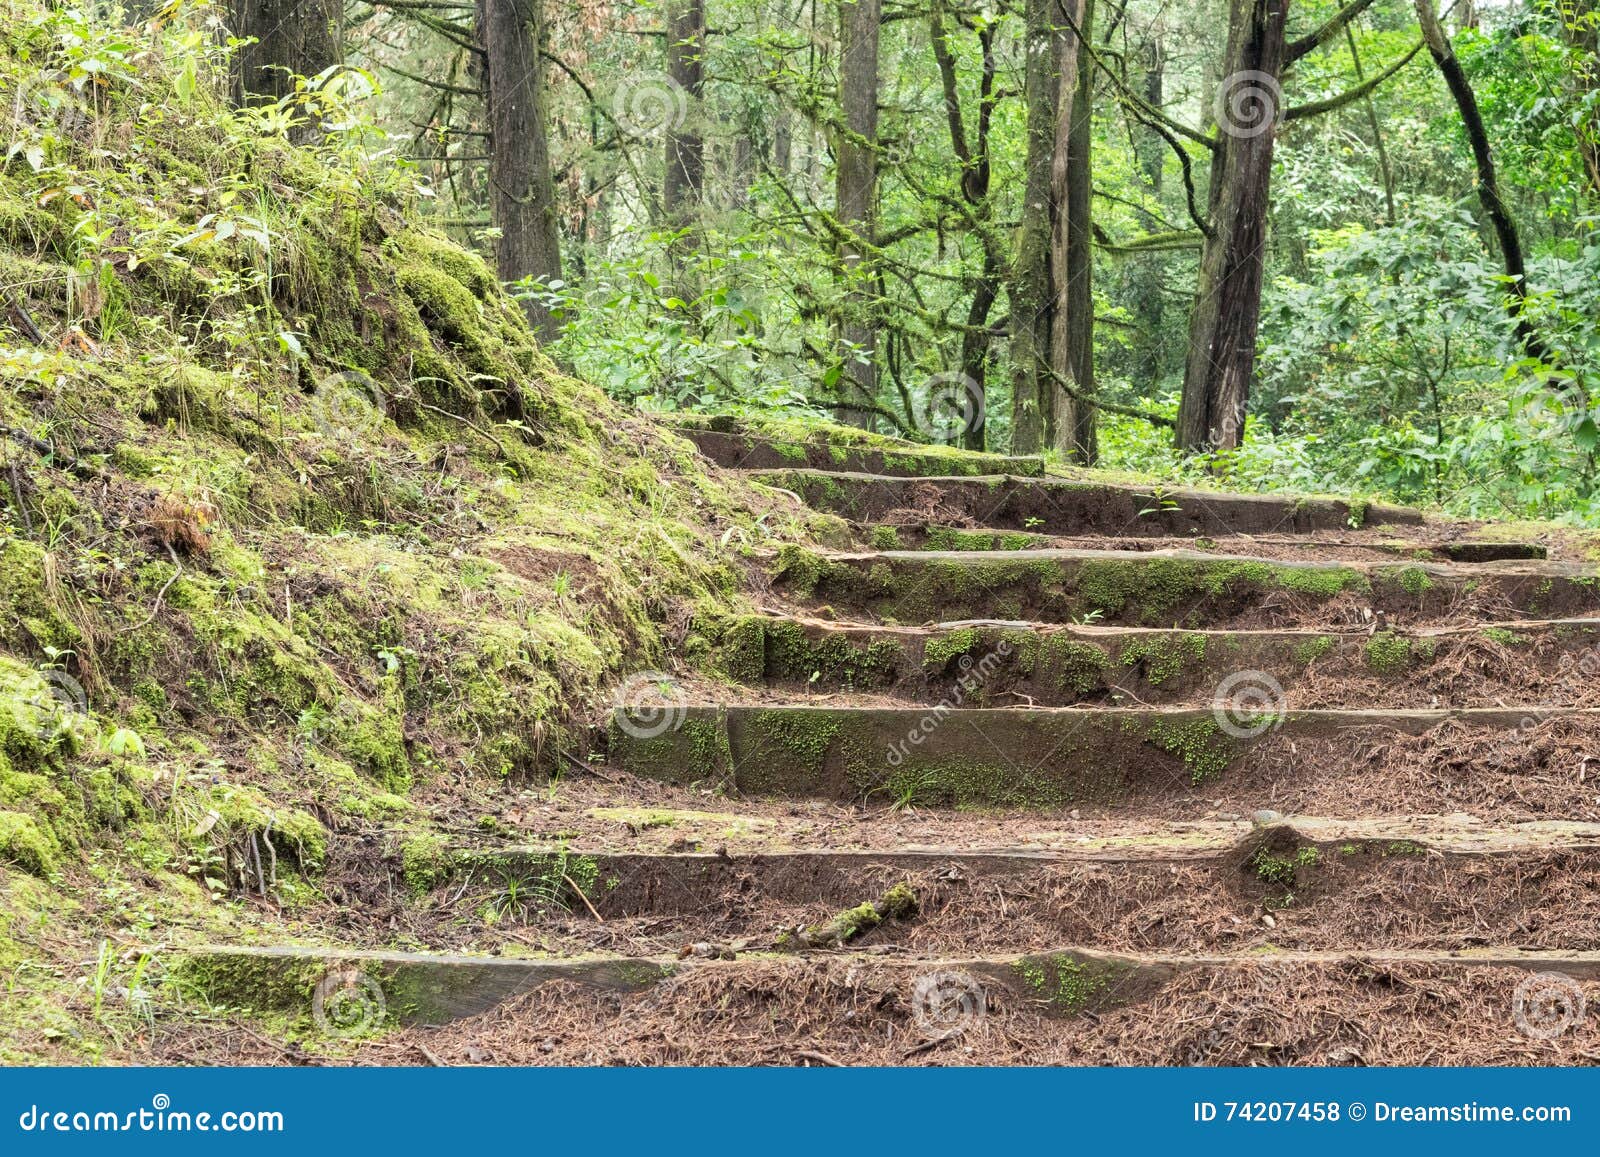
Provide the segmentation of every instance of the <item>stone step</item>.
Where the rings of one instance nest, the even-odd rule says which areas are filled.
[[[977,1011],[1025,1002],[1040,1012],[1063,1017],[1102,1012],[1149,999],[1180,977],[1195,974],[1218,977],[1239,971],[1271,977],[1292,970],[1364,968],[1376,971],[1415,967],[1457,974],[1466,970],[1505,969],[1531,973],[1559,973],[1575,982],[1600,978],[1600,951],[1522,951],[1500,947],[1456,952],[1405,950],[1367,951],[1268,951],[1192,954],[1105,952],[1073,947],[1041,952],[916,957],[837,953],[750,956],[733,960],[680,960],[672,956],[569,959],[486,957],[296,946],[292,947],[202,947],[167,951],[167,962],[192,989],[215,1004],[302,1017],[309,1022],[335,1002],[344,1026],[354,1021],[364,1032],[390,1023],[438,1025],[481,1012],[553,981],[614,994],[652,990],[665,996],[687,977],[708,978],[723,991],[735,991],[743,975],[759,975],[768,983],[844,965],[866,985],[903,988],[901,999],[926,1005],[924,1015],[939,1015],[938,1005],[966,992]],[[324,999],[313,1005],[320,986]]]
[[[1059,834],[1053,847],[924,846],[790,849],[651,853],[550,846],[459,849],[442,897],[466,896],[502,925],[549,922],[563,912],[587,926],[603,920],[611,933],[673,948],[707,939],[762,950],[789,944],[797,928],[812,927],[900,888],[911,890],[917,912],[864,927],[853,947],[896,945],[916,951],[1003,951],[1062,941],[1088,948],[1194,952],[1274,946],[1281,948],[1462,949],[1497,943],[1546,948],[1589,948],[1600,942],[1600,911],[1589,901],[1600,882],[1600,825],[1551,823],[1497,827],[1433,826],[1423,820],[1339,821],[1296,817],[1256,826],[1248,822],[1131,827],[1118,837]],[[977,817],[970,826],[981,841],[985,824]]]
[[[1393,707],[1494,706],[1514,687],[1520,700],[1575,706],[1593,699],[1600,670],[1600,618],[1354,632],[1296,630],[1192,631],[988,621],[949,622],[933,627],[870,626],[773,615],[738,616],[709,629],[717,640],[713,663],[721,673],[741,683],[808,695],[880,694],[910,703],[958,702],[965,706],[1063,706],[1087,702],[1154,704],[1211,701],[1220,682],[1239,670],[1263,671],[1282,686],[1290,701],[1301,707],[1360,706],[1379,694]]]
[[[1189,814],[1208,805],[1246,812],[1263,806],[1307,812],[1326,809],[1328,799],[1359,815],[1416,810],[1416,791],[1438,792],[1431,805],[1456,807],[1455,792],[1517,818],[1597,819],[1600,797],[1580,762],[1551,766],[1551,728],[1578,728],[1583,746],[1600,737],[1600,711],[1592,709],[1292,710],[1270,681],[1249,670],[1220,690],[1223,701],[1212,709],[860,707],[631,705],[614,710],[608,738],[612,762],[631,774],[671,784],[763,796],[857,801],[897,807],[1111,808],[1129,806]],[[1419,767],[1434,777],[1425,787],[1415,782]],[[1407,745],[1403,740],[1437,732],[1431,741]],[[1341,796],[1356,781],[1362,792]],[[1396,760],[1392,775],[1382,760]]]
[[[891,478],[864,473],[787,469],[758,471],[753,478],[794,493],[811,506],[859,523],[874,524],[919,520],[1052,535],[1106,534],[1139,536],[1298,533],[1357,528],[1376,524],[1421,525],[1422,512],[1409,508],[1333,498],[1235,494],[1180,488],[1159,491],[1132,485],[1055,478],[969,477]]]
[[[787,439],[735,428],[722,429],[679,427],[676,432],[693,442],[700,452],[724,468],[751,470],[806,468],[827,472],[845,472],[894,477],[989,475],[998,474],[1041,478],[1044,473],[1043,459],[1035,456],[1012,456],[974,452],[874,436],[869,444],[855,445],[830,438],[825,432]]]
[[[786,592],[811,603],[905,625],[983,617],[1056,623],[1111,623],[1158,627],[1321,626],[1330,623],[1330,607],[1343,611],[1331,621],[1354,627],[1372,621],[1363,611],[1381,612],[1397,623],[1418,623],[1450,618],[1581,617],[1600,611],[1600,576],[1592,567],[1537,561],[1470,564],[1289,562],[1184,550],[1150,552],[1027,550],[1004,552],[889,551],[823,555],[787,545],[777,555],[776,581]]]
[[[156,958],[188,990],[213,1005],[260,1012],[287,1012],[312,1017],[319,1011],[348,1030],[350,1019],[361,1019],[363,1031],[390,1023],[439,1024],[480,1013],[509,998],[550,982],[563,982],[615,992],[641,991],[671,975],[678,962],[613,955],[522,959],[510,957],[376,950],[345,947],[204,945],[156,953]]]
[[[1229,535],[1177,543],[1170,537],[1053,536],[1028,532],[922,524],[856,526],[858,540],[878,550],[1005,551],[1032,549],[1071,549],[1159,551],[1179,546],[1231,555],[1254,555],[1269,546],[1274,556],[1302,560],[1403,559],[1411,561],[1474,563],[1547,559],[1548,549],[1545,544],[1530,541],[1408,538],[1376,533],[1341,536],[1325,532],[1316,537]]]

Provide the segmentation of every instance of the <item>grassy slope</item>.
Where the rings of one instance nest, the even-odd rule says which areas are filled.
[[[523,777],[546,777],[582,750],[588,715],[619,677],[695,647],[697,630],[740,605],[749,548],[775,532],[803,535],[759,496],[700,469],[688,445],[555,370],[481,261],[410,223],[414,190],[405,174],[365,163],[335,138],[317,151],[293,148],[222,106],[197,26],[121,33],[89,29],[14,0],[0,0],[0,107],[22,109],[0,186],[0,714],[0,1061],[89,1059],[134,1049],[151,1022],[116,991],[140,988],[141,959],[122,950],[159,939],[259,937],[278,915],[316,904],[331,842],[373,835],[421,871],[435,831],[470,819],[473,801]],[[41,81],[92,58],[110,61],[107,81],[70,116],[40,99]]]

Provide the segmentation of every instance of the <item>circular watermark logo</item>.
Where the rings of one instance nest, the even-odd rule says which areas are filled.
[[[1237,446],[1242,440],[1242,433],[1244,426],[1244,419],[1242,413],[1230,413],[1209,429],[1207,439],[1209,448],[1214,451]]]
[[[983,388],[970,376],[960,371],[936,374],[925,382],[923,405],[914,412],[914,424],[919,432],[932,440],[948,443],[983,427],[985,420],[985,397]]]
[[[681,688],[673,677],[660,671],[646,671],[631,676],[618,687],[615,700],[619,728],[629,736],[640,739],[650,739],[678,729],[683,725],[686,715],[686,700]]]
[[[1578,982],[1563,973],[1547,972],[1530,975],[1518,985],[1513,995],[1513,1019],[1519,1031],[1532,1039],[1555,1040],[1584,1018],[1586,1010],[1584,993]]]
[[[1231,673],[1218,686],[1214,695],[1214,716],[1220,728],[1234,738],[1247,739],[1254,738],[1282,725],[1287,706],[1286,695],[1280,683],[1270,674],[1256,669]]]
[[[931,1039],[946,1039],[961,1033],[974,1026],[988,1013],[987,993],[978,980],[965,972],[941,971],[918,977],[913,987],[912,1000],[913,1019],[920,1030]]]
[[[1214,109],[1215,118],[1223,132],[1238,138],[1251,138],[1272,130],[1281,122],[1283,111],[1281,83],[1269,73],[1255,70],[1235,72],[1224,79],[1218,89]]]
[[[64,136],[71,135],[91,120],[91,110],[84,97],[71,83],[66,73],[59,70],[45,70],[33,74],[18,85],[11,109],[12,125],[18,131],[31,130],[37,132],[50,130]]]
[[[672,78],[660,73],[645,73],[625,78],[615,90],[612,101],[612,113],[618,125],[633,136],[654,137],[682,128],[687,121],[690,109],[690,96],[686,89]]]
[[[353,442],[379,428],[387,416],[387,406],[383,391],[370,376],[360,371],[346,371],[327,376],[319,381],[311,398],[311,413],[314,421],[325,436],[335,440]]]
[[[312,999],[312,1013],[315,1023],[328,1035],[346,1037],[363,1034],[382,1023],[386,1015],[386,1003],[381,986],[372,978],[356,967],[331,971],[315,988]]]
[[[22,687],[14,700],[18,725],[34,734],[43,741],[49,741],[89,717],[87,695],[79,682],[64,671],[51,669],[35,673]]]
[[[881,146],[882,164],[888,168],[896,168],[904,165],[913,159],[917,152],[918,144],[915,132],[908,130],[898,138]]]

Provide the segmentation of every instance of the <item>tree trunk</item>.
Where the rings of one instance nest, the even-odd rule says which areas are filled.
[[[541,50],[544,34],[541,0],[478,0],[478,36],[485,49],[490,134],[491,216],[500,233],[495,245],[498,274],[506,282],[531,277],[549,281],[561,279],[559,232],[543,103],[545,73]],[[530,321],[544,341],[555,340],[558,328],[546,307],[528,300],[524,305]]]
[[[1208,235],[1203,243],[1195,305],[1191,315],[1184,381],[1177,428],[1177,444],[1182,451],[1235,448],[1242,439],[1246,408],[1255,367],[1274,137],[1281,106],[1280,78],[1285,60],[1285,25],[1289,0],[1231,0],[1227,56],[1216,108],[1218,135],[1213,157],[1207,219]]]
[[[774,115],[772,159],[772,168],[780,177],[789,175],[791,167],[792,135],[790,116],[786,109],[779,109]]]
[[[1163,257],[1156,254],[1130,256],[1129,276],[1136,331],[1134,337],[1133,362],[1136,384],[1153,389],[1165,375],[1167,342],[1164,330],[1164,302],[1162,286]],[[1151,200],[1159,204],[1162,191],[1167,144],[1160,134],[1145,128],[1137,133],[1135,147],[1139,164],[1144,173]],[[1164,102],[1164,52],[1160,40],[1153,37],[1145,49],[1143,98],[1153,108],[1162,109]],[[1139,221],[1146,233],[1152,233],[1162,227],[1158,217],[1140,212]]]
[[[985,250],[982,270],[974,288],[966,320],[967,330],[963,333],[961,351],[961,372],[965,381],[971,384],[976,413],[981,413],[987,406],[987,375],[990,339],[986,330],[989,314],[998,296],[1001,282],[999,264],[992,252]],[[986,421],[966,422],[962,435],[962,445],[965,449],[980,451],[986,449]]]
[[[343,7],[339,0],[309,0],[305,3],[288,0],[233,0],[230,9],[229,32],[238,39],[253,38],[257,42],[242,46],[235,52],[231,64],[232,99],[235,106],[255,101],[271,104],[294,90],[292,75],[313,77],[342,60],[343,32]]]
[[[1054,308],[1051,320],[1051,406],[1047,419],[1053,446],[1063,457],[1088,465],[1097,459],[1096,411],[1092,401],[1094,390],[1091,204],[1092,190],[1092,114],[1093,66],[1078,37],[1091,38],[1095,0],[1059,0],[1080,32],[1065,29],[1061,37],[1056,140],[1052,171],[1053,212],[1051,274]]]
[[[987,320],[1000,291],[1003,259],[992,238],[978,223],[990,218],[989,197],[992,173],[989,149],[997,72],[994,50],[995,26],[985,26],[978,33],[982,64],[974,137],[969,139],[967,119],[961,105],[955,55],[950,45],[942,6],[937,6],[930,17],[930,38],[942,84],[947,126],[953,152],[960,163],[959,191],[964,202],[972,208],[967,236],[983,251],[982,269],[974,282],[959,353],[961,386],[968,396],[960,400],[964,419],[960,443],[968,450],[985,450],[987,437],[987,375],[991,340]]]
[[[665,144],[665,177],[663,191],[663,209],[668,223],[680,228],[686,225],[702,201],[704,174],[704,144],[701,137],[699,112],[704,86],[705,16],[704,0],[677,0],[669,10],[667,18],[667,57],[669,78],[686,96],[688,113],[683,123],[669,126]]]
[[[1433,0],[1414,0],[1425,43],[1457,106],[1474,158],[1479,199],[1499,242],[1510,294],[1508,311],[1515,324],[1516,335],[1531,356],[1545,358],[1547,351],[1524,315],[1524,305],[1527,292],[1525,262],[1518,230],[1500,191],[1487,132],[1471,86],[1453,51],[1450,41],[1433,8]]]
[[[877,185],[877,121],[880,0],[840,0],[839,96],[845,131],[839,134],[836,152],[836,210],[838,222],[856,238],[870,240],[875,226]],[[872,295],[875,277],[863,247],[848,239],[839,245],[839,258],[846,289],[838,327],[842,363],[840,421],[868,428],[874,424],[866,407],[876,405],[876,328]]]
[[[1055,153],[1059,99],[1060,38],[1053,18],[1056,0],[1026,0],[1024,46],[1025,175],[1010,288],[1012,380],[1011,451],[1015,454],[1036,454],[1043,448],[1046,429],[1051,342],[1050,327],[1052,305],[1050,262],[1052,235],[1052,164]]]

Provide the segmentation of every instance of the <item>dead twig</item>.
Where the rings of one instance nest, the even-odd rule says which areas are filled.
[[[562,878],[580,899],[597,922],[604,923],[604,919],[579,886],[567,873],[563,872]]]
[[[807,1060],[828,1067],[849,1067],[848,1065],[825,1053],[814,1050],[798,1050],[793,1055],[798,1060]]]

